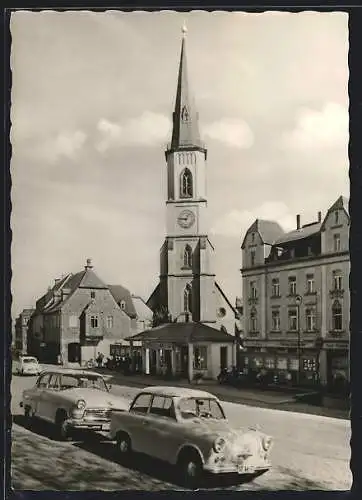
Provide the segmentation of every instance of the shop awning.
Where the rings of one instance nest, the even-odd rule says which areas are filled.
[[[234,342],[235,337],[225,332],[211,327],[202,323],[196,322],[178,322],[176,323],[167,323],[144,331],[131,337],[127,337],[126,340],[133,341],[149,342],[150,343],[165,342],[175,344],[181,344],[205,342],[216,343],[229,343]]]

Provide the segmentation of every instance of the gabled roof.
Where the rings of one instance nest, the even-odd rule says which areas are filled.
[[[132,301],[136,312],[137,318],[144,319],[152,320],[153,318],[153,311],[150,309],[142,298],[138,296],[132,295]]]
[[[113,297],[118,305],[123,301],[125,302],[125,307],[124,311],[128,316],[132,318],[136,318],[137,316],[136,310],[132,300],[131,294],[129,290],[124,287],[120,285],[107,285]]]
[[[338,210],[344,210],[347,216],[349,217],[349,200],[347,197],[343,196],[339,196],[339,197],[332,205],[328,210],[322,224],[321,230],[323,231],[325,227],[325,223],[330,213],[335,211]]]
[[[187,343],[208,342],[234,342],[234,336],[220,330],[218,330],[202,323],[196,322],[177,322],[175,323],[171,323],[163,324],[130,337],[126,338],[126,340],[139,341],[144,341],[165,342],[183,344]]]
[[[285,243],[302,239],[309,237],[320,232],[322,223],[316,222],[302,227],[298,230],[294,230],[287,233],[277,240],[275,241],[274,245],[284,244]]]
[[[244,249],[245,247],[246,239],[249,233],[253,232],[257,232],[262,240],[263,244],[271,245],[279,238],[284,234],[284,230],[282,228],[277,222],[273,221],[260,219],[256,219],[252,225],[250,226],[245,235],[241,248]]]

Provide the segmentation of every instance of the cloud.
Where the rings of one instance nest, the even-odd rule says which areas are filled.
[[[202,127],[203,136],[220,141],[230,147],[244,149],[248,149],[253,145],[254,139],[252,131],[247,123],[240,119],[225,118],[224,119],[207,124]]]
[[[294,227],[295,223],[294,215],[291,214],[288,207],[285,203],[278,201],[268,201],[250,210],[238,211],[240,210],[233,210],[216,220],[215,224],[211,230],[211,234],[243,238],[244,234],[250,226],[257,218],[271,220],[278,222],[286,231],[290,230]]]
[[[96,149],[101,153],[113,148],[128,145],[135,145],[137,144],[147,146],[160,145],[160,142],[167,140],[170,130],[170,120],[162,114],[146,111],[140,117],[130,119],[124,123],[115,123],[102,118],[98,123],[97,128],[100,138],[96,145]]]
[[[67,132],[58,134],[55,138],[47,139],[40,143],[35,149],[36,154],[46,161],[52,163],[56,163],[60,158],[64,157],[68,159],[75,159],[77,155],[83,147],[88,136],[82,130],[78,130],[74,132]]]
[[[321,111],[317,111],[306,108],[300,109],[297,115],[296,126],[292,131],[287,133],[282,136],[282,145],[287,148],[298,149],[317,149],[333,147],[347,146],[349,134],[348,128],[349,124],[348,108],[333,102],[326,103]]]

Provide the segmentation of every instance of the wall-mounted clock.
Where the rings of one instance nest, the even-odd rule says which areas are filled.
[[[186,209],[182,211],[181,211],[177,219],[178,224],[183,228],[189,228],[194,224],[195,220],[195,214],[190,210]]]

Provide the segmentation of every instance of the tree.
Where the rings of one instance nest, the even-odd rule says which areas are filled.
[[[153,320],[152,327],[155,327],[160,325],[163,324],[171,322],[171,316],[169,312],[167,307],[163,305],[161,305],[156,308],[153,313]]]

